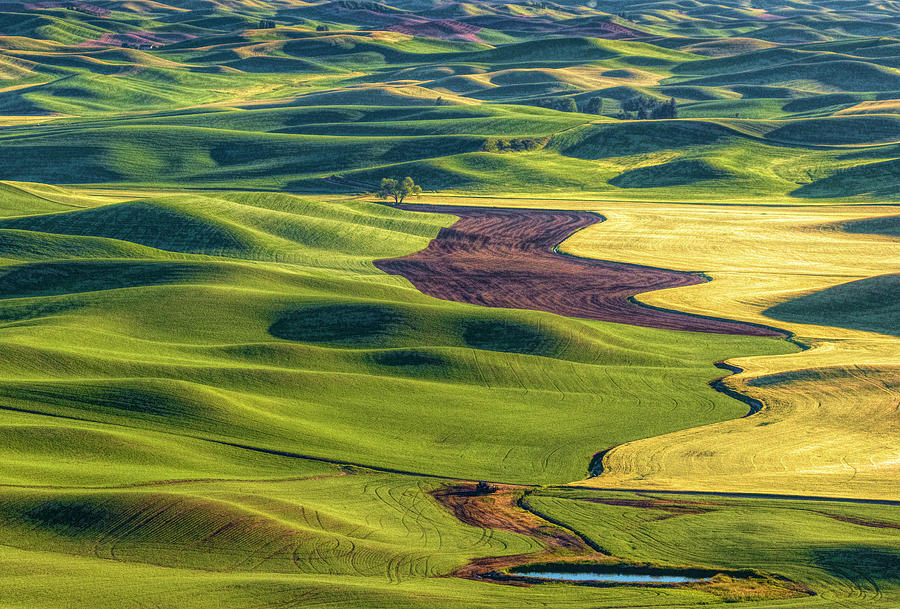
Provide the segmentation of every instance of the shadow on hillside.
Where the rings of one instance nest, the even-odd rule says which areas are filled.
[[[870,587],[881,588],[887,585],[894,587],[900,586],[900,551],[892,548],[855,545],[839,547],[814,549],[812,553],[814,563],[831,575],[856,582],[863,587]]]
[[[763,313],[767,316],[779,320],[788,322],[823,325],[873,332],[895,336],[900,336],[897,320],[900,315],[900,274],[890,274],[850,282],[806,295],[780,304],[770,308]]]

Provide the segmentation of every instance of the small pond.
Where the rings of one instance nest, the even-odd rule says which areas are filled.
[[[579,572],[529,571],[519,571],[514,574],[523,577],[553,580],[559,580],[585,582],[599,582],[657,584],[683,583],[703,581],[703,579],[677,575],[664,575],[629,573],[607,573],[583,571]]]

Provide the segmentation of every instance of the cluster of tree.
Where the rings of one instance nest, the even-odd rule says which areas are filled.
[[[261,19],[258,26],[258,29],[273,29],[277,26],[273,20],[265,19]]]
[[[640,120],[651,119],[664,119],[677,118],[677,107],[675,99],[671,97],[668,101],[663,101],[644,95],[637,95],[625,101],[622,105],[622,113],[619,118],[627,119],[636,118]]]
[[[488,138],[482,146],[482,151],[489,152],[524,152],[542,149],[550,139],[546,137],[544,138]]]
[[[573,98],[567,97],[547,97],[536,100],[536,105],[540,107],[566,112],[578,112],[577,104]]]
[[[603,97],[593,97],[588,100],[584,107],[583,111],[586,113],[597,114],[597,115],[602,114],[603,110]]]
[[[577,102],[572,97],[546,97],[538,99],[535,103],[540,107],[552,109],[567,112],[578,112],[579,108]],[[583,112],[601,115],[603,111],[603,98],[598,96],[590,98],[581,108],[582,113]]]
[[[400,205],[408,196],[417,196],[422,193],[422,189],[419,185],[415,184],[411,177],[407,177],[401,181],[389,178],[383,178],[376,194],[379,198],[386,199],[392,199],[394,203]]]
[[[316,27],[316,31],[319,32],[325,32],[330,30],[329,26],[322,24],[321,24]]]
[[[626,100],[622,105],[622,111],[618,117],[624,119],[666,119],[677,118],[678,112],[675,99],[661,100],[644,95],[637,95]],[[579,106],[572,97],[544,97],[535,101],[536,106],[567,112],[579,112]],[[580,112],[601,115],[604,110],[604,99],[598,95],[588,99],[582,106]]]

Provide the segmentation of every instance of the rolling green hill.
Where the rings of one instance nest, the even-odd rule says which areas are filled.
[[[304,607],[393,609],[497,607],[633,608],[892,609],[900,605],[897,428],[897,202],[900,197],[900,10],[895,2],[642,1],[478,3],[429,0],[82,0],[0,4],[0,483],[0,609],[246,609]],[[482,233],[466,233],[451,215],[378,204],[371,195],[383,178],[413,177],[435,204],[577,211],[593,220],[524,270],[490,266],[512,284],[566,254],[641,265],[642,271],[681,273],[682,288],[647,287],[627,265],[612,280],[585,272],[584,282],[602,294],[608,280],[630,289],[629,305],[691,312],[699,325],[727,318],[782,338],[679,331],[568,317],[538,310],[481,306],[494,278],[474,273],[467,298],[435,299],[374,262],[437,250],[454,238],[465,256],[526,256],[533,243],[502,242],[510,227],[499,213]],[[583,585],[520,579],[522,568],[577,570],[586,565],[630,573],[694,575],[699,582]],[[550,303],[572,297],[550,283],[527,297]],[[458,289],[464,261],[448,265],[445,284]]]
[[[777,352],[788,348],[778,341],[684,334],[573,320],[532,312],[500,312],[433,300],[376,271],[369,261],[409,251],[424,243],[449,218],[396,211],[368,203],[319,204],[283,195],[220,194],[213,196],[177,196],[2,220],[6,266],[1,277],[8,380],[0,390],[8,407],[117,426],[229,442],[337,460],[352,451],[358,463],[466,478],[488,478],[519,482],[571,479],[583,473],[596,447],[691,424],[684,413],[694,411],[701,422],[734,416],[745,408],[738,402],[701,390],[718,373],[710,364],[737,350]],[[669,384],[676,369],[680,384],[692,379],[699,391],[696,403],[680,404],[673,419],[665,414],[675,401],[644,406],[647,418],[638,424],[623,415]],[[554,435],[535,434],[534,424],[551,409],[574,423]],[[484,342],[479,333],[493,326],[521,328],[516,341]],[[626,400],[597,403],[597,395],[641,380],[641,389]],[[90,353],[63,338],[75,327],[78,343],[90,336]],[[78,361],[91,361],[90,373],[66,374]],[[418,403],[432,405],[411,418],[402,415]],[[559,410],[559,387],[565,387],[565,416]],[[385,418],[395,421],[392,430],[379,431]],[[472,408],[482,413],[475,420],[463,414]],[[657,371],[651,378],[641,373],[642,367]],[[504,408],[492,406],[501,394]],[[433,444],[427,454],[415,447]],[[215,302],[216,316],[206,315]]]

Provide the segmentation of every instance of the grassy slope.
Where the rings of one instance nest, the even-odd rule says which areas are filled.
[[[579,36],[498,45],[430,40],[393,32],[311,32],[309,26],[232,32],[235,22],[200,21],[165,27],[197,38],[152,50],[79,47],[30,48],[14,41],[1,51],[10,87],[0,90],[0,109],[15,117],[73,115],[37,126],[22,119],[4,133],[4,145],[17,151],[0,178],[60,183],[118,183],[122,185],[269,188],[313,192],[354,190],[386,173],[413,174],[431,190],[518,194],[537,191],[557,197],[650,200],[840,200],[872,201],[895,198],[898,126],[890,101],[900,89],[900,48],[889,39],[755,49],[732,56],[711,58],[666,48],[672,41],[639,42],[595,39]],[[638,94],[678,98],[682,120],[665,124],[614,120],[624,100]],[[601,116],[536,109],[537,99],[548,96],[576,99],[581,110],[594,95],[605,99]],[[480,153],[489,138],[535,139],[539,150],[525,153]],[[163,28],[150,15],[126,19],[114,30]],[[875,103],[882,114],[837,114]],[[346,174],[352,182],[322,181],[334,174]],[[678,133],[661,141],[647,133]],[[21,36],[38,34],[22,24]],[[451,107],[434,107],[439,96]]]
[[[387,173],[412,174],[429,189],[607,199],[806,203],[897,199],[899,47],[895,6],[847,2],[824,11],[807,5],[645,4],[620,7],[431,6],[200,2],[184,8],[148,2],[125,3],[105,17],[61,8],[4,7],[0,17],[0,137],[7,153],[0,179],[97,185],[91,193],[32,183],[0,183],[0,393],[5,409],[0,414],[0,559],[1,607],[399,607],[546,606],[562,607],[707,606],[722,599],[697,590],[597,589],[550,585],[526,589],[440,577],[469,558],[534,551],[532,538],[463,526],[424,494],[440,482],[269,454],[210,441],[215,439],[424,472],[558,483],[582,476],[593,451],[634,439],[608,456],[606,484],[895,496],[897,371],[892,268],[897,229],[885,210],[739,208],[602,205],[610,221],[566,244],[584,254],[711,273],[713,283],[641,297],[648,303],[787,326],[816,348],[800,354],[775,341],[670,333],[433,301],[373,269],[370,260],[421,248],[450,218],[400,213],[363,203],[319,202],[259,193],[160,194],[154,191],[195,187],[347,191],[360,186],[321,180],[337,172],[372,183]],[[806,582],[818,596],[789,601],[753,602],[753,607],[894,607],[898,601],[896,508],[721,499],[687,513],[580,501],[591,491],[554,489],[529,497],[532,506],[582,532],[619,559],[685,565],[760,569]],[[437,41],[377,30],[411,15],[458,18],[481,27],[480,42]],[[762,415],[731,421],[747,408],[707,388],[712,361],[752,353],[763,357],[732,359],[748,372],[727,382],[767,402]],[[615,121],[622,101],[638,93],[678,99],[682,121],[661,123]],[[526,354],[470,347],[463,337],[471,321],[518,328],[531,337]],[[73,45],[130,31],[184,41],[151,51]],[[661,36],[653,44],[595,40],[581,27],[608,21]],[[546,95],[604,100],[603,117],[538,109],[535,100]],[[546,147],[530,153],[480,153],[484,141],[529,138]],[[253,30],[260,17],[279,21],[277,30]],[[339,33],[312,32],[323,20]]]
[[[332,465],[244,450],[203,440],[211,438],[443,474],[561,482],[579,476],[594,450],[637,436],[738,416],[746,407],[705,387],[719,373],[708,363],[736,352],[785,352],[782,341],[666,332],[565,319],[546,314],[482,309],[428,299],[371,267],[369,260],[418,248],[451,218],[396,211],[366,203],[318,203],[283,195],[222,193],[123,202],[70,212],[8,218],[0,223],[4,239],[4,405],[34,412],[3,411],[4,484],[24,487],[4,490],[0,521],[5,561],[64,582],[67,574],[91,569],[90,586],[112,589],[126,605],[171,586],[158,602],[196,606],[258,606],[260,597],[282,602],[320,593],[340,606],[466,606],[477,593],[486,605],[545,599],[571,607],[706,602],[709,594],[690,591],[556,589],[532,592],[450,579],[425,579],[477,556],[512,554],[538,549],[530,539],[463,526],[422,493],[438,481],[364,472],[348,476]],[[459,337],[460,324],[472,321],[520,325],[544,339],[534,355],[470,349]],[[16,577],[7,569],[5,584],[24,603],[51,607],[85,603],[87,589],[73,583],[62,597],[51,586]],[[572,423],[550,434],[544,424],[548,411]],[[334,315],[361,313],[356,326],[334,325]],[[415,402],[398,402],[397,396],[412,394]]]
[[[260,447],[428,473],[523,482],[565,481],[581,476],[595,451],[629,440],[741,415],[743,405],[706,389],[706,383],[721,374],[709,364],[740,352],[777,353],[791,349],[779,341],[660,331],[567,319],[540,313],[489,310],[438,301],[418,294],[402,279],[381,275],[368,261],[414,250],[451,218],[396,211],[368,203],[316,203],[282,195],[222,194],[215,196],[173,196],[0,221],[7,264],[2,273],[5,363],[0,390],[7,406],[158,432],[229,441]],[[474,324],[520,327],[529,344],[470,347],[466,329]],[[540,424],[550,412],[571,424],[550,434]],[[122,471],[122,481],[147,480],[136,472]],[[637,407],[643,414],[638,420],[625,416]],[[675,397],[674,386],[690,398]]]
[[[527,497],[528,504],[545,514],[576,528],[612,554],[635,562],[670,566],[701,565],[721,569],[755,569],[807,583],[820,597],[792,601],[757,602],[761,606],[838,606],[833,599],[850,591],[860,603],[875,606],[898,596],[898,557],[896,546],[900,533],[897,528],[896,507],[846,505],[825,502],[821,503],[660,495],[659,506],[647,505],[653,494],[602,493],[574,490],[541,492]]]
[[[557,196],[590,193],[595,197],[647,200],[749,200],[765,196],[785,201],[827,200],[846,194],[861,200],[894,192],[894,147],[879,142],[894,142],[898,121],[884,117],[842,117],[824,120],[756,124],[750,121],[670,121],[662,132],[659,125],[642,122],[585,124],[590,117],[545,111],[529,113],[502,106],[490,111],[369,107],[332,107],[313,110],[217,112],[184,117],[163,117],[77,124],[58,129],[39,127],[4,138],[7,149],[15,150],[0,178],[60,183],[113,183],[150,187],[238,185],[245,188],[332,189],[337,185],[322,180],[339,173],[359,182],[375,184],[381,175],[414,175],[429,188],[483,192],[544,192]],[[533,152],[480,152],[487,142],[500,138],[534,139],[544,149]],[[797,149],[794,145],[802,132],[815,137],[816,148]],[[885,174],[874,189],[860,162]],[[881,143],[865,152],[846,148],[862,141]],[[819,180],[828,165],[845,168]],[[532,176],[542,176],[537,189]]]

